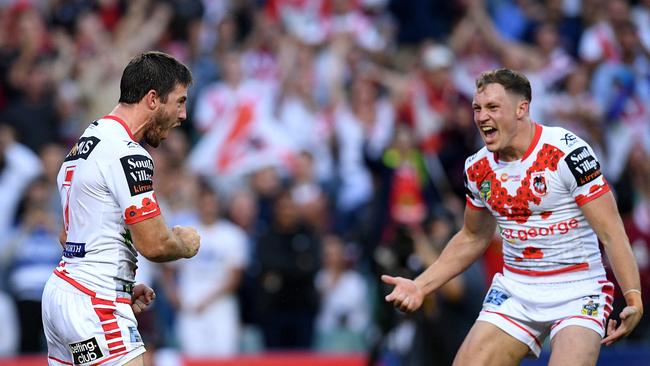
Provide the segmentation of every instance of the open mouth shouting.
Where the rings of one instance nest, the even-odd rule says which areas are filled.
[[[480,129],[486,143],[487,144],[489,144],[495,140],[498,131],[495,127],[489,126],[481,126]]]

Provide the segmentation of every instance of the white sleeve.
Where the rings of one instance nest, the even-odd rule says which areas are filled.
[[[482,209],[486,208],[485,203],[482,198],[479,187],[474,182],[469,182],[468,177],[468,170],[472,169],[474,165],[469,165],[474,162],[474,156],[467,158],[465,163],[465,167],[463,172],[463,176],[465,189],[466,202],[468,207],[475,209]],[[486,181],[487,187],[486,185],[485,191],[487,192],[491,190],[490,183]],[[484,193],[483,196],[484,197],[487,193]]]
[[[578,206],[581,206],[609,191],[610,189],[601,172],[600,164],[592,148],[585,142],[577,137],[577,142],[569,149],[567,154],[560,163],[559,172],[561,179],[571,194]]]
[[[161,214],[161,212],[156,199],[152,180],[154,169],[153,161],[146,151],[133,151],[131,155],[125,155],[116,160],[109,165],[106,179],[108,188],[116,200],[121,210],[123,210],[125,223],[130,225]]]

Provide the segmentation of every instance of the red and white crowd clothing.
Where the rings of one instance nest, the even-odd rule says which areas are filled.
[[[337,9],[333,2],[324,0],[269,0],[266,6],[266,14],[272,22],[281,22],[288,32],[307,44],[320,44],[339,34],[349,34],[358,46],[369,51],[380,51],[385,48],[387,42],[370,18],[362,12],[358,1],[353,1],[344,5],[345,9]]]
[[[608,192],[609,188],[600,171],[600,164],[589,145],[569,131],[559,127],[544,127],[535,123],[535,133],[532,143],[521,160],[506,162],[484,148],[465,162],[467,209],[489,210],[495,216],[503,243],[504,269],[502,274],[495,275],[478,320],[490,322],[529,346],[532,353],[538,356],[544,339],[549,335],[553,337],[559,330],[568,325],[579,325],[593,330],[603,337],[605,333],[605,322],[612,310],[614,285],[606,279],[596,235],[581,212],[580,207]]]
[[[278,128],[274,113],[273,103],[276,90],[272,84],[248,79],[234,88],[224,83],[220,82],[206,88],[199,96],[196,108],[197,127],[206,132],[192,150],[188,159],[190,169],[203,175],[218,175],[221,180],[227,181],[236,180],[255,170],[268,166],[283,168],[289,166],[294,153],[294,148],[283,130]]]
[[[137,260],[137,253],[132,243],[127,226],[161,214],[152,186],[153,161],[147,151],[135,141],[125,122],[114,116],[107,116],[92,123],[86,130],[65,159],[58,176],[67,241],[64,247],[62,260],[48,281],[43,298],[43,312],[50,364],[85,364],[85,360],[95,362],[122,363],[145,351],[137,330],[137,325],[130,307],[130,292],[133,286]],[[78,294],[74,299],[62,291]]]
[[[582,35],[578,47],[578,52],[580,59],[587,62],[606,61],[616,61],[620,60],[621,54],[620,46],[613,29],[610,23],[604,21],[595,24],[585,30]]]

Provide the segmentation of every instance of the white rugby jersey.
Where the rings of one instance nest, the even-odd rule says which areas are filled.
[[[134,281],[137,259],[137,253],[132,243],[127,226],[161,214],[153,189],[152,180],[154,167],[152,158],[146,150],[137,143],[124,121],[114,116],[106,116],[90,124],[67,156],[59,172],[57,180],[60,191],[67,239],[61,263],[55,270],[55,274],[92,296],[114,298],[127,298]]]
[[[535,123],[535,135],[531,145],[521,160],[510,162],[500,161],[497,155],[488,151],[485,147],[465,161],[465,178],[467,206],[474,209],[489,209],[496,218],[500,234],[503,240],[504,275],[528,282],[554,282],[589,278],[604,274],[597,236],[591,228],[580,210],[581,206],[609,191],[609,187],[600,171],[600,165],[590,146],[571,132],[559,127],[544,127]]]

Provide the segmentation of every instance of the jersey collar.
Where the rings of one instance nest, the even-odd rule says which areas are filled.
[[[523,156],[520,161],[523,161],[531,155],[538,143],[541,137],[542,130],[542,126],[538,124],[533,122],[535,129],[535,131],[533,139],[532,139],[531,143]],[[499,163],[498,153],[493,153],[494,162]]]
[[[125,121],[118,117],[113,115],[107,115],[102,118],[104,119],[110,119],[115,121],[119,123],[125,129],[129,136],[133,141],[135,141],[135,137],[133,135],[131,131],[127,125]]]

